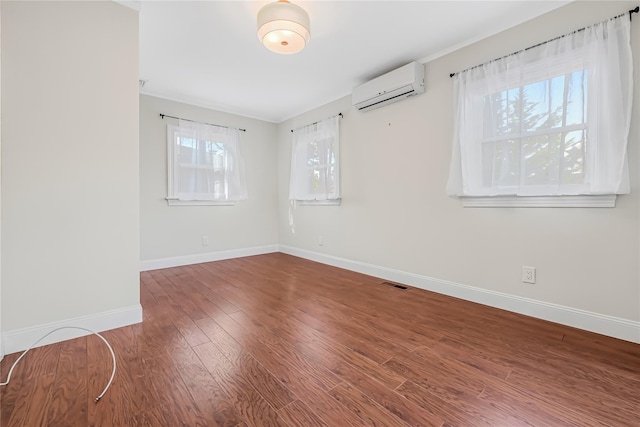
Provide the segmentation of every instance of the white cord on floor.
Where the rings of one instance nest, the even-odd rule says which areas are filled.
[[[0,387],[9,384],[13,370],[23,357],[32,349],[40,343],[40,342],[53,333],[59,330],[66,329],[77,329],[92,333],[100,338],[107,346],[111,354],[113,362],[113,367],[111,376],[106,386],[100,395],[95,400],[96,403],[102,398],[112,383],[116,372],[116,359],[115,354],[111,346],[105,338],[98,333],[86,328],[71,326],[66,326],[57,328],[49,332],[39,339],[20,355],[20,357],[14,362],[9,371],[6,382],[0,383]]]

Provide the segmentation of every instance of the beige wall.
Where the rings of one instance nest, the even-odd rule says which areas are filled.
[[[280,242],[283,246],[400,271],[419,276],[481,289],[488,295],[498,293],[540,302],[541,309],[553,305],[636,322],[640,319],[640,279],[638,267],[640,256],[639,140],[640,106],[639,86],[640,18],[634,16],[632,31],[636,81],[632,129],[629,146],[632,194],[617,197],[617,208],[463,208],[460,201],[447,197],[445,190],[451,154],[452,123],[452,83],[449,74],[512,52],[624,12],[637,5],[637,2],[577,2],[426,64],[426,93],[401,102],[365,113],[356,111],[347,97],[301,115],[280,125],[278,133],[278,165]],[[291,143],[290,129],[330,116],[342,111],[341,140],[343,203],[338,207],[298,206],[293,212],[295,233],[289,225],[288,183]],[[522,265],[537,267],[537,284],[523,284],[520,279]],[[318,246],[318,235],[324,236],[324,246]]]
[[[2,25],[2,196],[2,328],[4,333],[132,307],[139,306],[139,269],[138,86],[138,13],[115,2],[18,2],[2,1]]]
[[[354,110],[348,96],[278,125],[138,94],[138,13],[113,2],[6,2],[1,2],[1,183],[1,213],[0,331],[5,332],[138,305],[138,262],[277,245],[289,247],[454,283],[637,322],[640,318],[640,268],[639,127],[640,83],[634,89],[634,120],[629,149],[633,194],[619,197],[616,209],[524,209],[464,208],[444,193],[450,158],[452,84],[448,74],[612,16],[635,6],[638,2],[578,2],[426,64],[427,93],[365,114]],[[166,125],[159,113],[248,129],[242,140],[246,163],[249,199],[233,207],[169,207],[166,203]],[[291,207],[287,199],[290,158],[291,129],[338,113],[342,111],[341,140],[343,204],[338,207]],[[633,20],[635,82],[640,82],[639,20]],[[520,282],[521,265],[536,266],[539,283],[528,286]],[[202,246],[202,235],[209,236],[209,246]]]
[[[140,166],[141,258],[144,269],[145,261],[181,257],[181,263],[204,259],[196,256],[235,250],[243,250],[277,244],[277,202],[275,124],[149,96],[140,95]],[[239,201],[235,206],[168,206],[166,201],[167,193],[167,123],[178,123],[173,119],[159,117],[160,113],[198,121],[245,129],[241,134],[241,144],[247,176],[248,200]],[[208,236],[209,246],[202,246],[202,236]],[[195,257],[185,261],[184,257]]]

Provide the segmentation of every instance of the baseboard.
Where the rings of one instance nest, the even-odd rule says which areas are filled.
[[[278,252],[278,245],[268,245],[264,246],[238,249],[220,251],[196,254],[158,259],[150,260],[144,260],[140,262],[140,271],[146,271],[195,264],[236,258]]]
[[[65,326],[73,326],[86,328],[96,332],[100,332],[130,325],[142,322],[142,306],[139,304],[133,306],[90,315],[73,318],[68,319],[5,332],[2,336],[3,345],[5,353],[9,354],[25,350],[44,335],[57,328]],[[54,333],[38,344],[40,346],[59,342],[80,337],[90,333],[75,329],[64,329]]]
[[[601,334],[640,344],[640,322],[600,314],[564,306],[521,297],[430,277],[328,255],[284,245],[280,245],[280,252],[388,280],[490,306]]]

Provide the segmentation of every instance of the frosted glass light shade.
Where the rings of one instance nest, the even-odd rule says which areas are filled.
[[[282,0],[264,6],[258,13],[257,19],[258,27],[258,37],[265,46],[270,50],[277,53],[286,54],[296,53],[302,50],[310,40],[310,21],[309,16],[304,9],[287,1]]]

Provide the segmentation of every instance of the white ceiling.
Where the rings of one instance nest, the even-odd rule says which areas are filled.
[[[311,21],[311,41],[301,53],[290,55],[278,55],[261,46],[256,34],[256,14],[267,1],[141,1],[140,6],[140,79],[148,81],[140,92],[277,123],[351,93],[353,87],[377,76],[414,60],[424,62],[533,18],[565,4],[570,1],[450,1],[293,1],[309,13]]]

